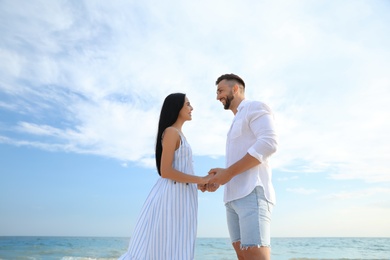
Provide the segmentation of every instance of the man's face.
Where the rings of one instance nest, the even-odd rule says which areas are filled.
[[[218,100],[224,105],[224,109],[226,110],[230,109],[231,102],[234,98],[233,92],[233,88],[225,81],[227,80],[222,80],[217,86],[217,100]]]

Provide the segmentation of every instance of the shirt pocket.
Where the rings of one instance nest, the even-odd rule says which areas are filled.
[[[238,120],[234,122],[228,136],[229,136],[229,138],[233,139],[238,137],[242,135],[242,130],[243,132],[242,128],[243,122],[242,120]]]

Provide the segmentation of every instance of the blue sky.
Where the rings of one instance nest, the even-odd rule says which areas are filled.
[[[225,137],[233,115],[216,100],[214,82],[219,75],[232,72],[245,78],[247,99],[263,100],[274,109],[279,135],[279,150],[271,160],[277,203],[273,213],[272,233],[273,237],[304,236],[390,236],[390,94],[390,1],[380,1],[211,1],[39,1],[2,0],[0,8],[0,235],[130,236],[142,204],[158,177],[154,165],[154,142],[159,111],[165,96],[172,92],[185,92],[194,108],[192,121],[185,124],[184,131],[193,149],[196,175],[205,175],[210,168],[224,166]],[[221,189],[214,193],[199,193],[199,237],[228,237]]]

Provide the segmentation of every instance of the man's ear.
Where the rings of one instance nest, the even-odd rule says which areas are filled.
[[[233,93],[235,94],[239,91],[239,87],[238,84],[235,84],[233,87]]]

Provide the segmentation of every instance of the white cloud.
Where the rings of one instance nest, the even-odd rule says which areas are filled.
[[[299,177],[297,176],[293,176],[289,177],[279,177],[275,179],[278,181],[279,181],[283,182],[292,180],[299,179]]]
[[[312,189],[300,188],[287,188],[286,190],[289,192],[295,193],[303,195],[308,195],[318,192],[316,189]]]
[[[375,187],[373,188],[369,188],[353,191],[342,191],[323,196],[320,198],[324,199],[333,200],[335,199],[340,200],[349,200],[353,199],[361,201],[362,198],[373,197],[380,195],[384,195],[383,199],[384,197],[385,199],[386,195],[390,195],[390,189],[388,188]]]
[[[372,182],[389,181],[390,141],[386,134],[390,131],[389,114],[390,79],[388,72],[390,68],[386,17],[376,15],[380,6],[366,2],[316,3],[305,1],[281,4],[255,1],[245,4],[233,1],[185,3],[178,1],[164,2],[146,1],[141,4],[124,2],[109,3],[90,1],[69,3],[37,1],[25,8],[20,8],[17,1],[5,1],[0,6],[0,14],[6,25],[1,28],[0,56],[5,62],[0,65],[0,91],[12,104],[1,100],[0,107],[10,112],[26,115],[24,119],[10,125],[8,131],[19,128],[21,135],[5,137],[2,142],[35,146],[43,149],[93,153],[116,158],[122,161],[136,161],[153,166],[153,147],[158,115],[164,97],[171,92],[185,92],[194,106],[194,120],[185,125],[185,131],[196,155],[220,156],[224,154],[225,136],[232,118],[232,113],[224,110],[215,97],[214,81],[221,73],[232,72],[240,74],[247,81],[247,98],[264,100],[274,109],[280,135],[280,147],[273,159],[273,165],[282,171],[301,172],[329,172],[331,179],[360,179]]]

